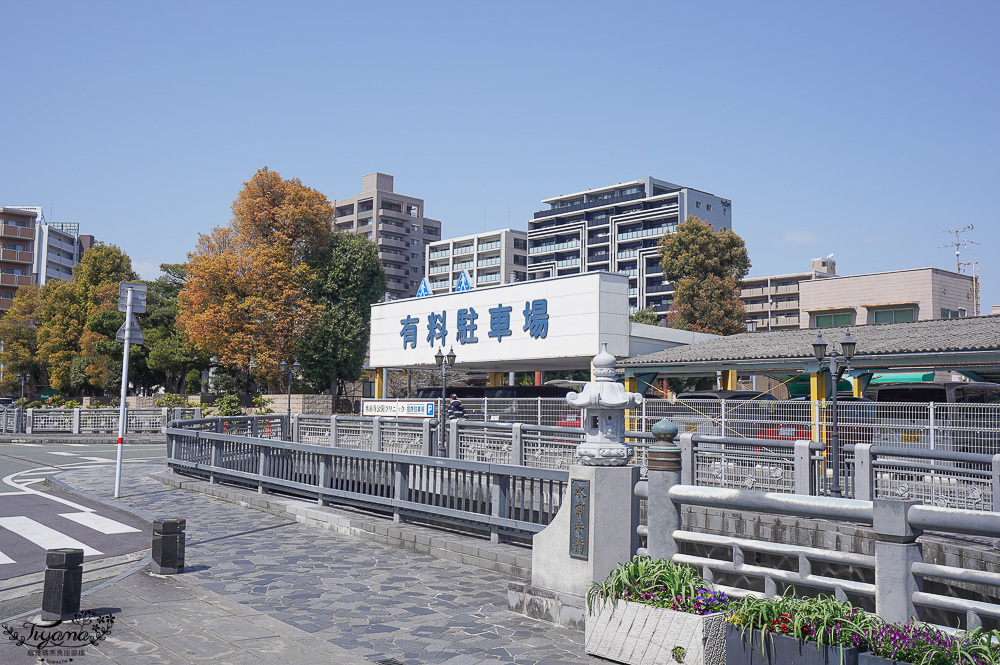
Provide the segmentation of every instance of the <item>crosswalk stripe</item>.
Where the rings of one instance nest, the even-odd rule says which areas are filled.
[[[51,454],[60,456],[75,457],[79,456],[75,453],[73,453],[62,451],[45,451]]]
[[[2,552],[0,552],[0,565],[4,564],[15,563],[15,561],[6,555]]]
[[[79,513],[71,513],[59,514],[60,517],[66,518],[84,526],[95,530],[106,535],[126,533],[139,532],[140,530],[121,523],[106,517],[101,516],[94,513],[81,512]]]
[[[72,538],[58,531],[25,516],[15,516],[11,517],[0,517],[0,527],[5,528],[45,549],[64,548],[75,548],[82,549],[85,556],[99,555],[103,553]]]
[[[81,459],[86,460],[97,462],[101,462],[110,463],[115,462],[115,460],[107,458],[99,457],[87,457],[81,456]]]

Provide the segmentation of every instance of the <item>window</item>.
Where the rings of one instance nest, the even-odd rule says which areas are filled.
[[[838,326],[847,326],[851,325],[851,312],[842,313],[815,315],[815,328],[826,328]]]
[[[696,208],[701,208],[702,206],[701,202],[700,201],[696,201]]]
[[[712,211],[712,204],[706,204],[706,210],[708,211]]]
[[[527,250],[527,240],[520,238],[514,238],[514,249]]]
[[[724,208],[723,210],[723,214],[724,216],[728,215],[729,208]]]
[[[942,309],[940,311],[940,318],[944,319],[955,318],[965,318],[967,310],[963,308],[959,308],[958,310]]]
[[[874,311],[874,323],[911,322],[915,320],[915,313],[913,308],[898,308],[894,309],[883,309]]]

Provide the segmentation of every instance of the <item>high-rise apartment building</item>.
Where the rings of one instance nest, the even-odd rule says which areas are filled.
[[[528,280],[593,271],[611,271],[630,276],[628,295],[630,313],[649,307],[660,314],[667,312],[674,288],[663,280],[657,246],[662,236],[675,231],[678,224],[692,214],[710,223],[716,230],[732,228],[731,201],[705,192],[648,177],[643,179],[551,198],[543,201],[550,208],[535,213],[528,223]]]
[[[428,245],[426,268],[429,289],[433,293],[444,293],[453,290],[463,269],[469,276],[472,286],[487,286],[517,281],[527,281],[527,234],[524,230],[504,229],[440,241]]]
[[[9,309],[18,287],[32,284],[33,243],[37,218],[39,214],[36,210],[17,207],[5,206],[0,209],[0,238],[2,238],[2,250],[0,250],[0,311],[5,311]]]
[[[392,298],[403,298],[415,295],[419,282],[424,275],[426,246],[441,239],[441,222],[424,216],[424,200],[395,193],[393,176],[380,173],[372,173],[362,177],[362,192],[348,199],[333,201],[335,211],[334,230],[364,234],[375,242],[387,275],[387,295]]]
[[[35,239],[33,265],[33,275],[37,284],[43,285],[52,279],[69,281],[72,277],[73,268],[80,260],[84,251],[94,245],[93,235],[79,235],[79,222],[44,222],[35,226]]]
[[[800,282],[836,277],[836,263],[833,257],[812,259],[810,271],[804,272],[745,278],[741,283],[740,298],[744,305],[748,330],[766,331],[770,330],[797,329],[801,327],[800,296]]]

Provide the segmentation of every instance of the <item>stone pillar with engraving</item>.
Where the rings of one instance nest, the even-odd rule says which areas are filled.
[[[567,394],[567,403],[583,410],[585,441],[578,446],[576,456],[581,463],[570,467],[569,482],[557,515],[547,527],[533,538],[531,584],[511,583],[508,592],[509,608],[533,617],[582,630],[587,613],[585,599],[587,587],[595,581],[601,581],[621,562],[629,560],[638,547],[638,501],[633,490],[639,478],[639,466],[628,466],[633,448],[625,444],[625,410],[642,404],[642,395],[627,392],[622,384],[615,382],[615,359],[604,345],[593,361],[595,380],[585,385],[581,392]]]

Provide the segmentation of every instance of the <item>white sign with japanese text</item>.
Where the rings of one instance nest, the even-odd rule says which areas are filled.
[[[440,348],[446,353],[453,348],[460,368],[476,368],[494,371],[520,371],[589,365],[589,361],[599,350],[601,342],[607,343],[610,352],[619,356],[628,355],[628,277],[617,273],[595,272],[576,275],[474,289],[469,291],[379,303],[372,306],[372,324],[370,350],[370,367],[410,367],[435,365],[434,356]]]
[[[362,416],[410,417],[425,418],[435,418],[435,401],[372,400],[368,399],[362,402]]]

